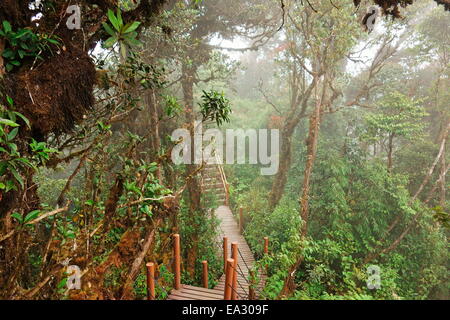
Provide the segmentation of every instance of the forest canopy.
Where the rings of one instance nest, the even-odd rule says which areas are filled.
[[[224,266],[221,240],[224,221],[213,212],[225,206],[235,215],[244,240],[256,262],[247,282],[258,281],[258,299],[449,299],[449,229],[448,170],[450,115],[450,0],[241,0],[142,0],[52,1],[1,0],[0,5],[0,299],[125,299],[144,299],[149,293],[146,263],[154,263],[158,281],[153,299],[168,299],[178,276],[172,244],[174,234],[181,237],[181,283],[201,287],[204,280],[204,261],[208,261],[209,289],[220,287]],[[200,139],[226,144],[222,150],[214,149],[212,165],[204,155],[210,149],[195,150],[200,125]],[[79,287],[72,289],[70,267],[76,266],[81,279]],[[368,279],[375,274],[380,273],[381,284],[373,286]],[[260,174],[272,163],[277,170],[273,175]],[[180,164],[172,159],[176,152],[182,154]],[[227,146],[232,132],[232,154]],[[244,147],[234,150],[234,139]],[[270,251],[262,240],[270,238]],[[261,147],[262,137],[271,142]]]

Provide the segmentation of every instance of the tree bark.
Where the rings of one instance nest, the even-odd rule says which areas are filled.
[[[394,134],[390,134],[389,136],[388,147],[388,164],[387,162],[388,172],[390,173],[392,172],[393,164],[393,146]]]
[[[305,117],[309,100],[311,95],[317,84],[317,78],[315,77],[301,97],[296,94],[298,93],[294,93],[291,99],[291,104],[290,111],[283,126],[281,137],[281,143],[280,162],[279,169],[274,179],[269,197],[269,209],[272,210],[277,206],[282,197],[287,180],[288,172],[290,168],[292,155],[292,137],[296,127],[302,118]],[[296,111],[299,105],[301,106],[301,111]],[[294,91],[298,91],[298,88],[294,88]]]
[[[191,176],[187,183],[187,189],[189,196],[189,211],[190,219],[194,220],[195,216],[201,213],[201,193],[200,182],[197,175],[193,175],[197,170],[197,165],[193,163],[195,152],[193,146],[191,149],[191,156],[192,164],[188,164],[186,173],[188,177]],[[186,119],[188,123],[191,137],[194,138],[195,128],[194,102],[193,91],[195,79],[194,76],[195,73],[193,69],[189,67],[183,66],[183,75],[182,86],[186,110],[185,111]],[[191,235],[190,245],[187,251],[187,270],[191,277],[195,277],[195,265],[198,254],[198,233],[194,230]],[[195,224],[191,225],[195,228]]]
[[[317,152],[317,147],[320,128],[321,114],[321,101],[317,99],[315,110],[313,114],[310,119],[310,123],[309,134],[307,142],[307,158],[304,176],[303,187],[302,194],[299,201],[301,208],[302,227],[301,234],[302,238],[306,237],[307,231],[308,220],[309,214],[309,207],[310,185],[311,178]]]
[[[448,122],[444,134],[442,138],[440,147],[439,152],[435,160],[429,170],[422,183],[416,193],[413,197],[412,201],[416,200],[425,187],[428,183],[438,163],[444,152],[446,142],[450,128],[450,122]]]
[[[444,149],[443,153],[441,157],[441,178],[442,176],[440,183],[440,198],[439,205],[443,208],[445,208],[446,200],[446,156],[445,158],[446,152],[446,147],[444,143]]]
[[[300,231],[301,239],[305,239],[308,230],[309,210],[310,186],[311,178],[314,165],[316,159],[318,140],[320,130],[321,110],[322,100],[316,96],[316,103],[314,113],[311,115],[309,123],[309,132],[307,140],[307,157],[304,174],[303,182],[303,186],[299,200],[300,206],[300,213],[302,224]],[[292,294],[295,289],[295,275],[296,271],[303,261],[304,258],[302,254],[297,260],[295,264],[291,267],[287,276],[285,279],[282,291],[281,291],[280,296],[288,296]]]
[[[147,93],[145,99],[149,111],[150,119],[150,135],[151,147],[154,153],[153,161],[157,159],[161,148],[160,130],[159,121],[158,105],[156,97],[155,90],[151,88]],[[162,183],[162,171],[161,164],[162,163],[158,162],[158,168],[156,172],[156,175],[160,183]]]

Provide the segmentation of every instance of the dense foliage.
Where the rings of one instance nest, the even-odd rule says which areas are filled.
[[[225,165],[232,211],[244,210],[244,236],[269,277],[260,298],[277,299],[449,299],[449,237],[448,173],[450,101],[449,8],[447,1],[414,1],[344,0],[337,5],[331,1],[283,1],[273,0],[205,0],[201,1],[155,0],[115,0],[77,1],[81,14],[81,27],[73,29],[65,24],[72,14],[70,1],[28,1],[2,0],[0,4],[0,299],[144,299],[147,293],[145,262],[156,263],[156,299],[166,299],[173,283],[173,234],[180,234],[182,241],[182,283],[202,285],[202,260],[208,260],[210,287],[214,287],[223,272],[219,222],[212,213],[221,201],[203,187],[204,163],[174,165],[170,154],[181,142],[172,138],[173,131],[181,128],[193,135],[199,120],[204,126],[222,129],[280,129],[279,171],[273,176],[260,176],[260,165]],[[369,35],[364,30],[368,5],[379,4],[385,17]],[[67,272],[69,265],[78,267],[82,275],[82,287],[73,291],[67,287],[72,275]],[[373,267],[380,272],[381,285],[371,289],[369,281]],[[270,238],[270,255],[263,255],[263,237]]]

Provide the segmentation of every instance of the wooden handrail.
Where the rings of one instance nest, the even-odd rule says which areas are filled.
[[[216,164],[217,166],[219,171],[221,180],[225,191],[225,203],[228,207],[229,205],[229,184],[228,184],[224,169],[220,159],[217,153],[215,154]]]

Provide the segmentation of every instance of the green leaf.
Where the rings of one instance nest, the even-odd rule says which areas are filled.
[[[7,163],[6,161],[2,161],[1,163],[0,161],[0,176],[4,175],[6,171],[7,167]]]
[[[4,190],[6,187],[6,185],[4,183],[0,182],[0,190]]]
[[[57,46],[60,45],[59,41],[55,40],[57,39],[52,39],[50,38],[46,40],[48,41],[48,42],[52,44],[57,45]]]
[[[27,50],[31,50],[29,46],[24,42],[21,42],[20,45],[23,49]]]
[[[131,22],[127,24],[124,28],[123,34],[124,33],[129,33],[136,30],[139,26],[141,23],[142,22],[134,21],[136,22]]]
[[[18,112],[14,112],[14,114],[21,118],[26,124],[31,130],[30,122],[25,116]]]
[[[6,33],[8,33],[12,31],[12,29],[11,25],[8,21],[4,20],[3,23],[3,27]]]
[[[119,23],[119,21],[114,14],[114,13],[110,8],[107,13],[109,20],[115,29],[119,32],[120,32],[121,27]]]
[[[14,67],[11,63],[7,63],[6,68],[7,72],[8,72],[12,71]]]
[[[2,124],[13,127],[19,127],[19,124],[16,123],[10,120],[2,118],[0,118],[0,124]]]
[[[7,95],[6,97],[8,104],[12,107],[14,103],[13,99],[9,96]]]
[[[26,53],[25,51],[19,49],[18,52],[19,57],[22,59],[23,59]]]
[[[17,39],[19,39],[26,35],[30,34],[32,32],[28,29],[23,29],[19,30],[16,34],[14,38]]]
[[[113,46],[117,41],[117,38],[115,37],[111,37],[107,39],[103,44],[103,45],[105,48],[109,48]]]
[[[11,172],[16,180],[21,186],[23,190],[24,187],[24,182],[18,171],[14,168],[10,166],[9,168]]]
[[[22,216],[18,213],[16,212],[10,215],[12,216],[10,217],[14,218],[21,223],[23,222]]]
[[[109,33],[107,34],[109,34],[114,37],[116,36],[116,32],[114,32],[114,30],[108,25],[110,24],[104,23],[103,24],[104,29]]]
[[[24,220],[24,224],[25,223],[29,222],[35,219],[39,216],[40,212],[40,210],[35,210],[27,214]]]
[[[133,38],[127,38],[129,37],[125,38],[125,42],[130,46],[140,46],[144,44],[140,41]]]
[[[60,289],[64,288],[66,286],[68,279],[69,278],[64,278],[57,284],[57,288]]]
[[[8,135],[8,140],[10,141],[14,139],[17,135],[19,130],[19,128],[14,128]]]
[[[123,22],[120,9],[118,7],[117,12],[116,14],[119,25],[121,27],[123,26]]]
[[[14,51],[10,49],[6,49],[2,54],[3,57],[7,59],[14,59],[15,57],[15,53]]]

